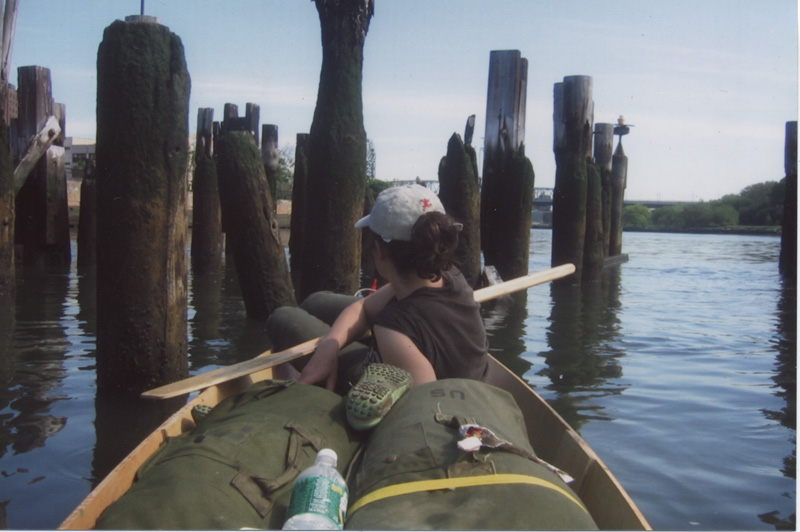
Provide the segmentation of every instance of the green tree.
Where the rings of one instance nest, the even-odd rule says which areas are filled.
[[[276,199],[286,199],[291,200],[291,195],[295,165],[295,145],[286,145],[279,150],[279,164],[276,176]]]
[[[682,205],[670,205],[672,206],[659,207],[652,212],[651,219],[654,226],[661,228],[673,228],[682,227],[682,217],[684,206]]]
[[[783,199],[785,192],[785,184],[781,182],[769,181],[748,186],[741,191],[742,203],[739,209],[739,222],[744,225],[780,225],[783,215]]]
[[[623,227],[649,227],[651,224],[651,220],[652,214],[649,208],[640,204],[625,206],[622,215]]]
[[[713,204],[712,209],[711,226],[720,227],[729,227],[738,225],[739,219],[739,213],[734,207],[728,204]]]

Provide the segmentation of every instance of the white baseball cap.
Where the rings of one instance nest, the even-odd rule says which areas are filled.
[[[413,227],[421,215],[431,212],[438,212],[445,213],[444,207],[438,197],[429,189],[423,186],[414,184],[414,185],[395,186],[384,190],[377,196],[375,205],[369,214],[356,222],[355,227],[359,228],[368,227],[386,242],[393,240],[410,241]]]

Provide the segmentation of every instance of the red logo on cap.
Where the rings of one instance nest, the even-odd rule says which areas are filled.
[[[422,208],[423,212],[426,211],[432,207],[432,205],[429,199],[426,198],[421,200],[422,204]]]

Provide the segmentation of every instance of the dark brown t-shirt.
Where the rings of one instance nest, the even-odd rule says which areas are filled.
[[[473,291],[459,270],[454,268],[443,275],[444,286],[439,288],[421,288],[402,300],[392,299],[376,316],[373,325],[379,325],[408,336],[431,363],[438,379],[449,378],[468,378],[476,380],[484,380],[488,371],[488,343],[484,326],[480,313],[480,305],[474,300]],[[366,363],[381,361],[378,347],[373,340],[373,346],[367,357]]]

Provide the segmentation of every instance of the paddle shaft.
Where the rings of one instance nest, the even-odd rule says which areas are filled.
[[[266,352],[252,359],[204,373],[147,391],[142,394],[142,398],[166,399],[186,394],[260,371],[313,353],[322,337],[318,337],[280,352],[274,353]],[[486,287],[474,291],[474,299],[480,303],[538,285],[571,275],[575,271],[575,267],[572,263],[559,266]]]

